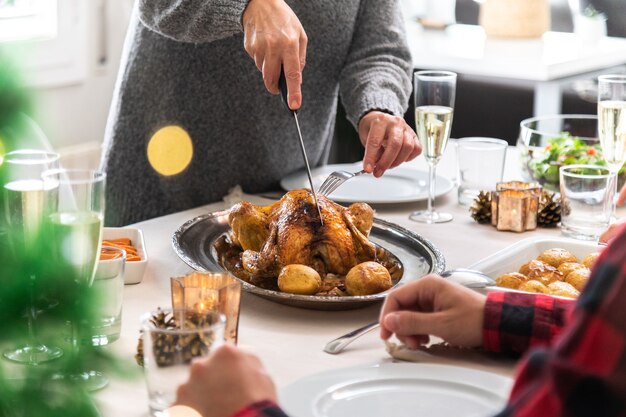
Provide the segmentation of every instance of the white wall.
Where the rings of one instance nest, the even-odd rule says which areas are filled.
[[[102,141],[107,116],[117,74],[122,46],[132,7],[132,0],[80,0],[87,2],[87,38],[88,47],[86,76],[83,82],[71,85],[33,89],[36,106],[36,113],[34,117],[43,129],[55,149],[95,147]],[[103,53],[107,61],[100,65],[99,60]],[[100,29],[104,23],[104,30]]]

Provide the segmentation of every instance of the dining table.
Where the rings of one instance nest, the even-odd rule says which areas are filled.
[[[279,390],[300,379],[325,371],[354,366],[393,362],[376,330],[355,341],[339,354],[331,355],[323,351],[324,345],[330,340],[378,319],[381,303],[346,311],[327,311],[311,310],[284,305],[244,292],[241,299],[238,346],[258,356],[264,364]],[[121,337],[105,349],[116,355],[124,371],[123,376],[109,371],[109,385],[95,394],[95,400],[104,417],[143,417],[148,415],[148,396],[142,373],[134,358],[140,329],[140,317],[151,310],[170,305],[170,278],[191,272],[190,267],[180,260],[172,246],[172,235],[186,221],[207,213],[228,208],[233,203],[232,196],[222,201],[129,225],[143,230],[148,261],[143,281],[138,284],[125,286],[124,293]],[[397,204],[379,204],[374,206],[376,217],[395,223],[431,241],[444,255],[447,268],[466,267],[506,247],[526,238],[557,237],[562,234],[559,228],[540,228],[522,233],[499,231],[491,225],[479,224],[472,219],[467,207],[458,205],[456,188],[435,200],[435,208],[451,212],[455,218],[449,223],[431,224],[415,223],[409,219],[409,212],[426,207],[426,200]],[[458,350],[455,354],[437,358],[437,362],[510,376],[514,375],[516,359],[509,357],[496,357],[478,362],[464,350]],[[451,140],[437,168],[437,175],[455,180],[457,173],[455,141]],[[523,180],[517,149],[510,146],[507,151],[503,180]],[[422,156],[402,166],[418,171],[427,171],[427,166]],[[273,201],[265,196],[243,194],[242,198],[257,204],[266,204]],[[618,209],[618,216],[626,216],[626,210]]]

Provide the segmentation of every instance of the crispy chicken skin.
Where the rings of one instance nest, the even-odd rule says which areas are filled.
[[[300,189],[288,192],[277,202],[267,206],[255,206],[246,202],[239,203],[231,209],[229,220],[232,242],[239,245],[245,251],[242,255],[242,267],[254,276],[263,277],[277,276],[285,265],[298,264],[310,266],[322,275],[329,273],[344,275],[354,266],[362,262],[374,260],[376,256],[375,246],[367,238],[373,223],[373,210],[367,204],[359,203],[346,208],[333,202],[322,195],[317,195],[324,222],[322,226],[310,190]]]

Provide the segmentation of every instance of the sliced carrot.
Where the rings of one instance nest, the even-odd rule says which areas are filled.
[[[100,258],[100,260],[110,260],[115,259],[121,257],[121,254],[118,252],[107,252],[105,253],[101,253]]]
[[[125,245],[132,245],[132,243],[130,239],[128,238],[117,238],[115,239],[107,239],[103,240],[103,244],[105,242],[115,243]]]

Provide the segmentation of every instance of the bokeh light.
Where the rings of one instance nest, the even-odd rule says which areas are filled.
[[[186,169],[191,162],[193,155],[193,146],[191,138],[187,132],[180,126],[171,125],[159,129],[151,138],[148,144],[147,151],[148,160],[153,169],[162,175],[167,176],[177,175]]]

